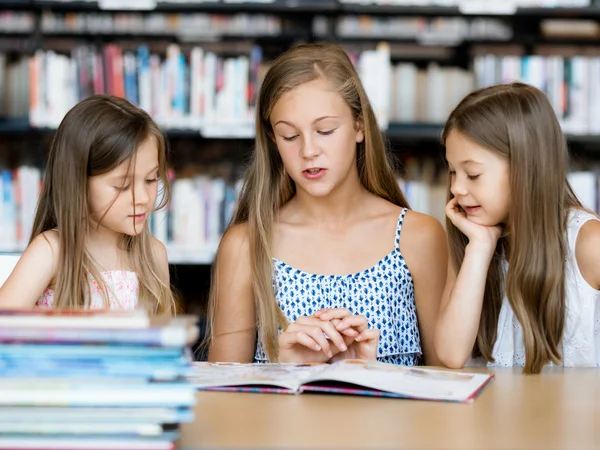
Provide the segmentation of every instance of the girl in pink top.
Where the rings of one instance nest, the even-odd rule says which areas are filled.
[[[149,230],[148,219],[154,209],[158,192],[158,180],[164,185],[160,207],[168,203],[170,195],[167,171],[165,138],[148,114],[121,98],[97,94],[84,100],[67,112],[56,133],[49,154],[41,195],[36,214],[30,243],[10,276],[0,289],[0,308],[31,308],[35,306],[46,308],[126,309],[145,308],[151,313],[174,313],[174,299],[170,287],[167,256],[164,245],[152,237]]]

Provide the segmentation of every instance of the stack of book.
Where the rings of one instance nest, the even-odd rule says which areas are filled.
[[[141,312],[0,311],[0,449],[173,449],[179,436],[179,423],[193,421],[194,387],[184,378],[190,374],[192,360],[189,346],[199,338],[196,318],[191,316],[167,317],[151,317]]]

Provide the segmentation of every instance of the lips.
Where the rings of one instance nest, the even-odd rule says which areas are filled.
[[[141,221],[145,219],[146,217],[146,213],[139,213],[141,214],[130,215],[127,217],[132,218],[136,221]]]
[[[469,206],[465,205],[461,205],[461,208],[468,214],[472,214],[478,211],[481,207],[480,205]]]
[[[322,177],[326,174],[327,170],[328,169],[317,167],[313,167],[311,168],[305,169],[302,173],[304,177],[310,180],[313,180],[318,179]]]

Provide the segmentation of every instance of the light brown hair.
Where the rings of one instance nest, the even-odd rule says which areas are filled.
[[[505,294],[523,330],[523,338],[526,354],[525,373],[539,373],[544,365],[550,362],[559,363],[562,358],[559,348],[565,323],[565,262],[567,253],[566,230],[569,207],[582,208],[567,180],[568,160],[568,148],[558,120],[550,103],[542,91],[526,84],[514,83],[484,88],[473,92],[463,99],[450,115],[442,134],[443,145],[451,131],[457,131],[479,145],[506,157],[509,162],[511,194],[510,211],[504,234],[500,239],[488,271],[478,333],[473,352],[474,357],[483,356],[488,362],[493,362],[492,353],[497,336],[497,327],[501,305]],[[447,218],[446,222],[452,263],[457,273],[462,264],[468,239]],[[448,189],[448,200],[453,197]],[[503,265],[508,262],[508,272]]]
[[[164,207],[170,200],[170,187],[167,175],[167,144],[163,134],[147,113],[121,98],[104,95],[96,95],[79,102],[64,117],[53,139],[48,158],[41,195],[36,212],[31,240],[48,230],[57,229],[59,236],[59,260],[55,286],[54,308],[88,307],[90,298],[89,276],[93,277],[103,291],[107,307],[109,303],[107,286],[100,274],[98,266],[86,249],[85,243],[87,233],[91,226],[88,202],[88,178],[106,173],[125,162],[133,164],[139,146],[151,136],[158,146],[159,174],[163,187],[162,198],[158,208]],[[139,305],[154,313],[175,313],[174,297],[169,285],[159,274],[160,270],[152,249],[152,237],[146,221],[143,231],[137,236],[122,235],[121,245],[128,255],[128,262],[137,275],[139,283]]]
[[[278,356],[278,328],[287,329],[288,321],[276,302],[273,284],[273,268],[271,242],[273,224],[280,208],[296,194],[294,182],[284,169],[283,163],[277,148],[271,137],[273,133],[270,117],[274,107],[283,94],[305,83],[318,79],[324,79],[340,94],[350,109],[357,124],[363,127],[365,137],[362,143],[357,144],[357,167],[361,183],[370,192],[400,206],[408,206],[396,180],[383,137],[379,129],[374,112],[354,66],[341,46],[330,44],[306,44],[294,47],[279,56],[267,72],[261,86],[257,101],[255,147],[235,213],[229,226],[242,223],[248,223],[250,258],[258,337],[270,361],[276,361]],[[212,337],[214,319],[218,306],[218,277],[215,270],[212,277],[207,328],[208,345]]]

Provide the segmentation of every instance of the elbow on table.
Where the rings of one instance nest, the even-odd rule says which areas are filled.
[[[442,365],[450,369],[459,369],[463,368],[469,358],[469,354],[463,351],[451,348],[450,349],[447,345],[438,347],[437,351],[437,355],[438,359]]]

